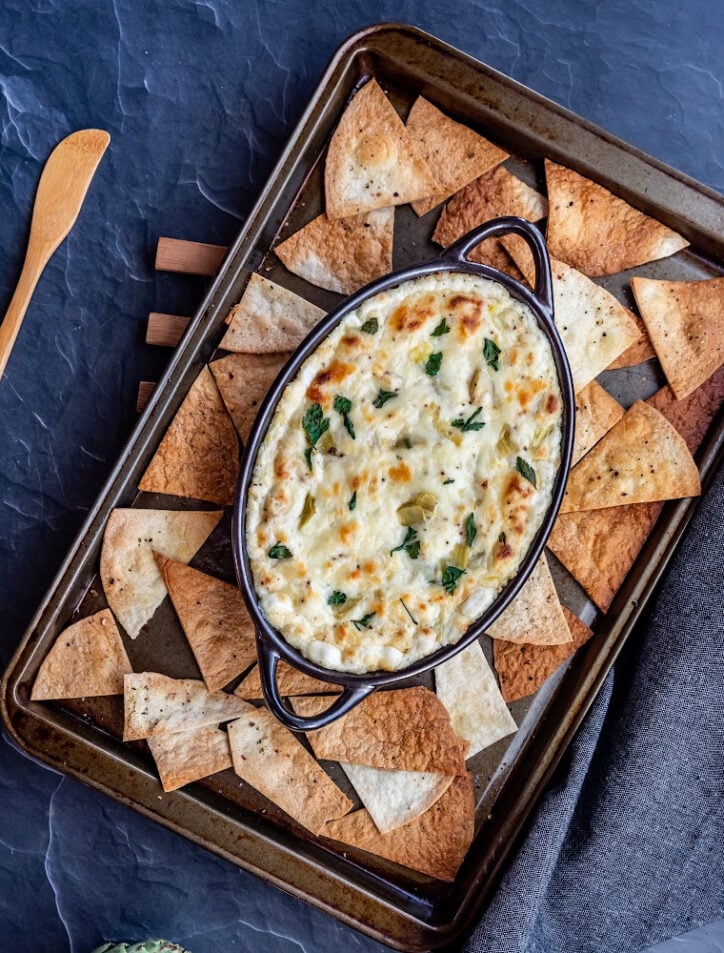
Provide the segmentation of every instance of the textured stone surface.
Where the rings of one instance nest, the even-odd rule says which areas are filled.
[[[24,253],[31,203],[42,164],[56,142],[72,130],[97,124],[113,136],[74,231],[52,260],[39,284],[0,390],[0,663],[5,664],[134,423],[137,381],[157,378],[169,354],[143,344],[147,312],[190,313],[204,286],[195,279],[153,274],[155,241],[160,233],[221,244],[231,242],[337,44],[360,26],[387,19],[415,23],[715,188],[724,189],[721,106],[723,20],[718,0],[685,4],[677,0],[489,0],[446,5],[428,0],[327,5],[318,17],[302,0],[250,3],[234,0],[2,0],[0,12],[0,313],[8,303]],[[194,952],[343,948],[369,951],[382,948],[100,795],[32,763],[2,737],[0,747],[0,943],[2,951],[84,953],[104,938],[136,938],[159,933],[186,945]]]

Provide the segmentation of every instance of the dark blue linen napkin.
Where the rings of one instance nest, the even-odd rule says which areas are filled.
[[[724,475],[720,471],[691,523],[663,581],[647,623],[635,633],[614,667],[537,811],[527,837],[493,901],[465,945],[469,953],[630,953],[724,916],[724,654],[722,530],[724,515]]]

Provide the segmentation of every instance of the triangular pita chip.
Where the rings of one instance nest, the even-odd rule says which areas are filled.
[[[367,215],[332,221],[322,214],[276,247],[275,252],[289,270],[315,285],[337,293],[349,295],[373,280],[390,272],[392,268],[392,253],[394,229],[394,208],[373,211]]]
[[[535,693],[547,679],[593,635],[591,629],[564,606],[564,611],[573,639],[570,643],[550,646],[511,643],[501,640],[495,640],[493,646],[495,667],[499,677],[502,695],[507,703]]]
[[[516,597],[487,631],[489,636],[518,643],[523,642],[542,644],[557,644],[571,642],[571,637],[553,581],[545,555],[542,554],[528,579]]]
[[[318,694],[339,694],[343,690],[340,686],[317,679],[304,673],[284,661],[280,661],[277,670],[277,682],[279,693],[283,696]],[[237,687],[234,692],[240,697],[249,700],[263,698],[259,669],[256,665]]]
[[[234,769],[237,774],[300,824],[316,834],[320,833],[328,821],[341,817],[351,809],[353,803],[334,783],[299,741],[268,711],[254,707],[240,700],[244,708],[243,716],[228,727]]]
[[[417,686],[411,688],[377,692],[367,698],[350,712],[325,727],[307,734],[315,755],[320,758],[395,770],[422,771],[453,775],[465,772],[465,745],[454,733],[448,713],[437,697],[425,687]],[[294,711],[303,716],[315,715],[329,706],[329,699],[316,697],[299,697],[292,700]]]
[[[440,184],[433,175],[399,116],[377,82],[371,79],[354,97],[346,109],[331,139],[325,165],[325,190],[326,214],[333,220],[366,213],[375,209],[402,204],[433,195],[441,190]]]
[[[208,501],[229,506],[233,500],[238,470],[239,447],[234,427],[208,367],[204,367],[194,382],[169,427],[139,484],[139,490],[174,495]]]
[[[231,351],[260,355],[294,350],[297,346],[325,314],[323,310],[295,293],[254,272],[247,284],[240,302],[233,307],[226,319],[228,328],[220,344],[221,348]]]
[[[101,555],[100,570],[102,582],[108,604],[129,636],[135,639],[168,593],[153,555],[154,551],[181,562],[188,562],[202,545],[221,519],[222,511],[174,511],[119,508],[112,512],[106,527]]]
[[[97,613],[74,623],[61,632],[43,661],[34,682],[31,696],[32,700],[64,699],[123,694],[123,676],[133,671],[112,613],[107,608]]]
[[[671,388],[679,399],[686,397],[712,375],[724,361],[724,278],[687,282],[663,281],[634,277],[631,282],[635,298],[657,355]]]
[[[359,810],[339,820],[330,822],[322,832],[324,836],[379,856],[406,867],[445,881],[453,880],[468,851],[474,835],[474,790],[471,775],[467,773],[454,778],[448,789],[428,811],[404,826],[385,834],[381,834],[367,810]]]
[[[341,762],[340,765],[381,833],[387,833],[409,823],[430,808],[445,792],[453,780],[453,776],[432,773],[388,770]]]
[[[147,743],[156,764],[164,791],[168,792],[232,766],[231,752],[227,733],[212,724],[187,731],[161,735],[148,739]]]
[[[550,548],[602,610],[607,611],[615,594],[620,587],[654,525],[663,506],[661,502],[656,502],[559,515],[548,543]],[[664,387],[646,401],[665,416],[681,434],[691,452],[695,452],[724,400],[724,367],[700,388],[682,401],[678,401],[668,387]]]
[[[579,271],[551,257],[555,321],[569,360],[576,392],[582,389],[613,361],[639,339],[640,332],[634,315],[609,292],[596,284]],[[532,283],[530,252],[523,239],[517,236],[503,238],[503,243],[528,281]]]
[[[547,214],[547,202],[545,198],[501,166],[473,181],[451,198],[441,215],[432,238],[437,243],[447,246],[477,226],[499,216],[516,215],[535,223]],[[509,257],[498,239],[490,239],[472,249],[468,256],[471,260],[484,263],[511,273]],[[519,273],[516,267],[513,277],[518,277]]]
[[[628,348],[608,366],[608,370],[620,369],[635,366],[653,358],[656,356],[647,331],[643,321],[635,313],[631,312],[633,318],[636,323],[640,333],[640,339]]]
[[[624,415],[624,409],[606,390],[594,380],[576,394],[575,438],[571,466],[575,465]]]
[[[406,127],[418,150],[442,187],[437,195],[412,202],[414,211],[420,216],[425,214],[472,181],[488,172],[508,158],[508,153],[499,148],[467,126],[452,119],[420,95],[414,103],[407,120]]]
[[[660,514],[664,503],[656,502],[564,514],[559,515],[547,543],[548,547],[581,585],[600,609],[606,612],[634,562]]]
[[[611,430],[571,471],[561,508],[561,513],[604,508],[614,505],[649,502],[695,496],[701,492],[698,470],[684,440],[671,424],[656,410],[642,401],[637,401]]]
[[[650,261],[670,256],[689,244],[682,236],[636,209],[601,186],[571,170],[545,159],[545,164],[549,205],[547,240],[551,254],[589,276],[602,276],[616,273]]]
[[[209,365],[223,400],[241,440],[246,441],[263,399],[289,356],[286,352],[282,354],[262,354],[251,356],[244,354],[231,354]]]
[[[647,400],[650,405],[663,414],[682,436],[692,454],[697,450],[724,400],[724,367],[720,367],[704,384],[683,399],[677,399],[671,389],[667,386],[663,387]]]
[[[246,712],[246,703],[234,696],[223,692],[209,692],[202,681],[193,679],[176,679],[157,673],[146,672],[126,675],[124,681],[124,728],[123,739],[127,741],[189,731],[208,725],[215,725],[237,718]]]
[[[453,727],[457,734],[470,743],[468,758],[517,730],[517,726],[500,692],[494,675],[484,655],[480,644],[476,641],[435,669],[436,693],[449,712]]]
[[[245,607],[238,587],[224,582],[179,562],[157,554],[156,560],[169,594],[208,690],[213,691],[221,688],[256,661],[256,643],[254,627]]]

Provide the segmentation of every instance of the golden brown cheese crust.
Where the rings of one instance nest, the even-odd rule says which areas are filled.
[[[561,400],[552,352],[532,313],[499,284],[469,275],[441,273],[410,281],[373,297],[344,319],[307,360],[283,394],[256,460],[247,510],[247,543],[260,605],[269,621],[308,658],[331,669],[356,672],[399,669],[458,639],[516,571],[545,514],[560,461]]]

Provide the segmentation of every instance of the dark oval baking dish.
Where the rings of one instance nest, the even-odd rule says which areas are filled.
[[[279,720],[294,731],[313,730],[324,726],[347,712],[379,687],[394,685],[413,676],[430,670],[453,656],[479,637],[505,609],[525,583],[541,553],[554,524],[564,492],[573,447],[575,404],[572,376],[566,355],[554,322],[550,263],[544,239],[536,227],[520,217],[503,217],[479,226],[432,259],[416,266],[395,272],[370,284],[346,299],[320,322],[298,347],[278,377],[261,405],[243,454],[234,507],[232,539],[237,579],[248,610],[255,626],[262,688],[267,705]],[[549,505],[541,525],[517,572],[482,615],[475,620],[457,643],[445,646],[405,668],[391,672],[383,671],[355,674],[330,670],[308,660],[267,621],[259,605],[246,546],[246,503],[257,454],[282,393],[306,359],[345,316],[375,294],[420,276],[440,272],[466,273],[487,278],[505,286],[514,298],[529,306],[550,343],[556,367],[563,406],[561,461]],[[324,713],[303,719],[286,707],[278,691],[276,672],[280,658],[310,676],[345,687],[342,693]],[[527,241],[535,261],[535,288],[533,292],[511,277],[488,266],[470,261],[466,256],[471,249],[485,239],[510,233],[518,234]]]

